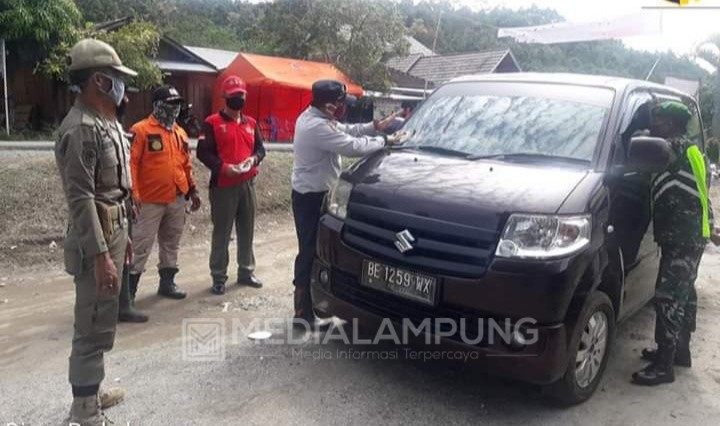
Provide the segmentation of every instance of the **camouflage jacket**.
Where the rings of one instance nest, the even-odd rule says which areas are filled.
[[[668,169],[655,178],[652,191],[653,205],[654,233],[656,242],[661,245],[673,245],[690,246],[705,245],[706,241],[702,234],[702,207],[697,186],[691,165],[686,152],[692,143],[683,137],[667,139],[671,144],[674,158]],[[712,206],[709,205],[710,222],[712,227]],[[709,189],[709,166],[707,166],[707,184]]]

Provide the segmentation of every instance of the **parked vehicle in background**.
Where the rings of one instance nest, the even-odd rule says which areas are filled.
[[[616,324],[641,309],[653,297],[660,256],[652,234],[651,183],[654,175],[668,167],[669,147],[665,140],[646,136],[652,107],[663,100],[680,100],[689,106],[699,125],[698,106],[691,97],[672,88],[647,82],[607,77],[564,74],[525,74],[521,73],[459,78],[441,87],[429,97],[404,126],[409,138],[404,146],[369,155],[345,172],[329,196],[319,231],[312,292],[317,313],[358,320],[363,326],[375,327],[385,318],[417,324],[429,318],[434,328],[443,320],[468,321],[465,334],[444,335],[444,343],[482,354],[481,360],[493,373],[547,386],[548,393],[569,405],[590,399],[603,375],[614,339]],[[510,339],[467,344],[465,336],[483,336],[490,321],[516,325]],[[704,149],[703,134],[686,135]]]

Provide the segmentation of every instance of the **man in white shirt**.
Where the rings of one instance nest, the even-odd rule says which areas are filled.
[[[313,101],[309,108],[302,113],[296,123],[294,141],[294,164],[292,178],[292,201],[299,251],[295,263],[294,292],[295,319],[306,320],[312,326],[315,320],[313,312],[310,291],[310,284],[318,225],[322,212],[324,198],[341,173],[341,156],[359,157],[398,143],[401,138],[397,135],[386,136],[380,133],[386,130],[394,118],[394,114],[383,120],[364,124],[348,125],[340,123],[337,120],[345,115],[346,102],[353,98],[348,95],[346,85],[334,80],[319,80],[312,85]]]

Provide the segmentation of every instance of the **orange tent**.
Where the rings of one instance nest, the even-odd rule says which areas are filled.
[[[221,74],[216,82],[213,95],[213,110],[217,111],[225,104],[222,95],[222,83],[228,75],[237,75],[248,84],[248,92],[245,113],[257,120],[263,131],[263,136],[269,141],[292,141],[296,119],[311,102],[311,87],[315,81],[323,79],[333,79],[344,82],[348,87],[348,92],[356,96],[363,96],[363,89],[331,64],[241,53]]]

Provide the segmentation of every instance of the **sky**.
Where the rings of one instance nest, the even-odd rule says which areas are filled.
[[[662,13],[662,34],[624,38],[623,42],[629,47],[649,51],[664,51],[669,49],[680,54],[691,53],[711,35],[720,32],[720,0],[690,0],[690,6],[676,7],[671,3],[661,0],[502,0],[452,0],[456,2],[478,9],[490,8],[499,6],[514,9],[529,7],[535,5],[556,10],[570,22],[584,22],[641,12]],[[668,7],[660,12],[643,7]]]

